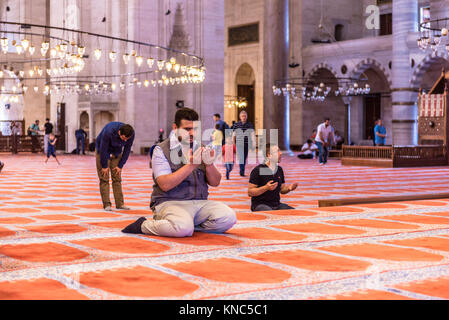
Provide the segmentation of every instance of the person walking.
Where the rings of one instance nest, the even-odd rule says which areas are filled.
[[[112,211],[110,197],[109,170],[111,173],[113,190],[116,208],[120,210],[129,210],[129,208],[124,206],[124,200],[122,188],[121,172],[129,157],[134,140],[135,134],[132,126],[119,122],[111,122],[102,129],[96,140],[96,166],[99,179],[100,193],[105,211]]]
[[[255,139],[254,134],[254,127],[252,123],[248,121],[248,115],[246,111],[241,111],[239,115],[240,121],[235,123],[232,128],[234,132],[234,143],[236,146],[239,163],[240,169],[240,176],[245,177],[245,169],[249,153],[249,149],[253,147]]]
[[[48,140],[51,133],[52,135],[53,131],[53,124],[50,123],[50,119],[48,118],[47,117],[46,122],[44,125],[45,134],[44,137],[44,153],[47,154],[48,148]]]
[[[56,147],[55,147],[57,139],[56,138],[53,133],[50,133],[48,139],[47,144],[48,142],[47,151],[47,157],[45,161],[46,164],[51,156],[53,156],[58,164],[59,165],[61,165],[56,155]]]
[[[330,124],[330,119],[325,117],[324,123],[320,124],[317,129],[317,135],[315,139],[315,143],[319,150],[319,165],[325,165],[328,160],[329,149],[332,144],[334,140],[334,135],[332,126]]]

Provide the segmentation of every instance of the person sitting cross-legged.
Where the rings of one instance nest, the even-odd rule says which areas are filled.
[[[203,147],[194,140],[194,121],[198,121],[199,117],[196,111],[188,108],[182,108],[176,112],[173,130],[168,139],[158,144],[154,149],[151,162],[153,173],[154,186],[150,206],[154,213],[153,220],[142,217],[121,231],[125,233],[144,234],[172,237],[191,237],[195,231],[214,233],[222,233],[233,227],[236,222],[236,214],[231,208],[221,202],[208,200],[208,186],[219,187],[221,180],[221,174],[214,165],[214,151]]]
[[[283,170],[279,164],[282,154],[278,146],[275,145],[271,146],[267,143],[266,150],[266,162],[254,168],[250,176],[248,190],[248,194],[251,198],[251,211],[264,211],[281,210],[294,209],[294,208],[286,204],[280,202],[280,194],[286,194],[295,190],[298,185],[297,183],[286,185]]]

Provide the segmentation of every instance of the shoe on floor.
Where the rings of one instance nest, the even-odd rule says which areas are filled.
[[[112,211],[112,210],[111,206],[108,206],[103,209],[106,211]]]
[[[138,234],[142,234],[141,227],[144,221],[146,221],[146,218],[142,217],[141,217],[133,223],[129,225],[121,231],[124,233]]]
[[[117,207],[118,210],[130,210],[130,208],[125,206],[121,206],[123,207]]]

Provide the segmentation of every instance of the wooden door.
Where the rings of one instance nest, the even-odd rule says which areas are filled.
[[[248,104],[246,108],[237,108],[237,118],[239,122],[240,120],[239,115],[241,111],[245,110],[248,114],[248,121],[251,122],[255,127],[255,100],[254,85],[238,85],[238,97],[242,97],[246,98]]]

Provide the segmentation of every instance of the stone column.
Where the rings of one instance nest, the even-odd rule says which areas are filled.
[[[410,81],[412,70],[411,66],[409,49],[407,46],[407,37],[409,33],[417,31],[418,22],[418,0],[393,0],[393,48],[392,71],[392,107],[393,111],[392,130],[393,139],[392,143],[395,145],[408,145],[417,144],[417,89],[410,87]]]
[[[274,96],[272,88],[276,79],[283,79],[288,77],[289,51],[289,33],[288,0],[265,0],[264,25],[265,32],[263,36],[264,46],[264,103],[264,111],[263,128],[267,130],[274,129],[279,129],[279,145],[282,150],[290,150],[290,103],[288,98]]]

